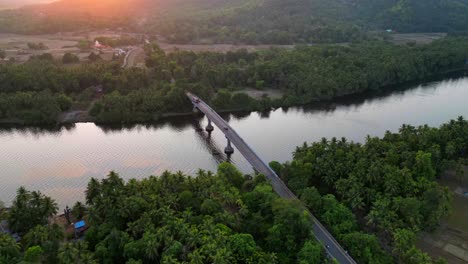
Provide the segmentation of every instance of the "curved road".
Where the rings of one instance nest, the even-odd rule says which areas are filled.
[[[132,49],[125,55],[124,61],[122,65],[122,68],[130,68],[135,66],[136,62],[136,57],[143,52],[144,52],[143,48],[139,47],[137,47]]]
[[[191,100],[192,104],[207,116],[225,135],[236,147],[237,149],[258,172],[263,174],[270,180],[274,190],[280,197],[288,199],[298,199],[289,189],[284,183],[276,174],[252,149],[223,118],[218,115],[211,107],[196,96],[190,93],[187,93],[188,98]],[[340,263],[356,263],[343,249],[339,244],[320,222],[314,217],[310,211],[306,209],[314,223],[313,232],[316,238],[324,245],[328,255],[334,258]]]

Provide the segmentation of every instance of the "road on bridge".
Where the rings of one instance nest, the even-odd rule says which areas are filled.
[[[190,93],[186,94],[196,108],[205,114],[225,135],[234,145],[237,149],[254,168],[260,173],[265,175],[271,182],[273,188],[280,197],[288,199],[298,199],[277,175],[253,150],[222,117],[217,114],[210,106],[196,96]],[[313,221],[314,222],[313,231],[316,238],[323,243],[328,254],[340,263],[356,263],[339,244],[333,237],[311,212],[306,209]]]

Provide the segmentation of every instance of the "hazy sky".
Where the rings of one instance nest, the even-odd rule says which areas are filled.
[[[34,4],[47,3],[55,1],[56,0],[0,0],[0,8],[4,7],[5,8],[13,7],[17,7],[21,6]]]
[[[47,2],[51,2],[54,0],[3,0],[0,2],[4,3],[15,4],[19,4],[40,3]]]

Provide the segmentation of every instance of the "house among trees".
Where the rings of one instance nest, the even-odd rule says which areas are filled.
[[[77,238],[81,236],[84,232],[88,228],[84,220],[77,221],[79,222],[74,223],[74,227],[75,237]]]
[[[101,44],[97,39],[94,44],[90,47],[93,48],[93,49],[101,51],[102,50],[110,50],[114,49],[110,46]]]

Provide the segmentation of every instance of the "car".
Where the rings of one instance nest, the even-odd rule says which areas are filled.
[[[199,104],[197,103],[200,103],[200,99],[196,99],[195,102],[195,103]]]
[[[228,131],[228,127],[224,127],[224,130],[227,131]]]

